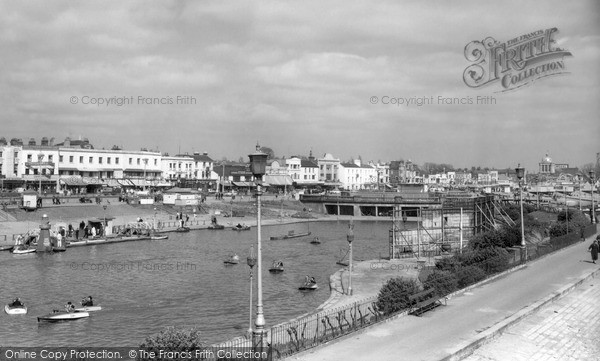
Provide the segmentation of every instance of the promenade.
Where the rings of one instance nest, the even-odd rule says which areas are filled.
[[[496,349],[498,360],[509,360],[532,359],[521,355],[536,354],[533,346],[524,342],[513,347],[509,339],[502,339],[502,334],[521,321],[540,311],[528,335],[538,350],[551,344],[556,350],[556,355],[582,354],[592,352],[590,346],[580,346],[577,340],[582,338],[582,332],[590,332],[589,339],[599,339],[598,320],[589,304],[599,291],[591,286],[600,274],[600,266],[591,262],[587,249],[594,236],[582,242],[531,262],[491,281],[482,283],[450,297],[445,305],[419,316],[402,316],[312,349],[290,356],[287,360],[309,361],[324,360],[458,360],[468,356],[480,346],[500,336]],[[372,262],[364,262],[353,269],[353,298],[372,296],[373,289],[378,289],[390,276],[389,272],[379,272],[371,267]],[[565,319],[555,318],[551,320],[543,310],[557,300],[564,303],[556,303]],[[327,308],[345,304],[348,298],[334,289],[334,294],[325,306]],[[571,326],[581,322],[580,331],[553,330],[553,325],[568,321]],[[487,360],[488,352],[482,350],[482,354],[474,354],[470,360]],[[544,327],[535,328],[543,319],[545,323]],[[347,275],[341,275],[345,288]],[[560,299],[573,291],[572,297]],[[580,313],[582,317],[568,316]],[[599,359],[583,357],[579,359]],[[537,359],[552,359],[542,357]]]

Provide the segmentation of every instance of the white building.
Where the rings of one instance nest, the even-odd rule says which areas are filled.
[[[377,169],[369,165],[361,166],[361,161],[357,159],[352,163],[340,163],[338,173],[338,178],[341,183],[341,188],[348,190],[357,190],[370,188],[374,188],[377,183]]]
[[[323,157],[317,160],[317,164],[319,169],[318,172],[319,172],[318,179],[326,185],[337,186],[341,185],[339,177],[340,159],[335,158],[330,154],[326,153]]]
[[[162,176],[165,180],[174,181],[180,179],[192,179],[193,177],[195,166],[194,168],[195,163],[194,159],[188,156],[168,156],[164,155],[166,156],[162,156],[160,164],[161,164]]]

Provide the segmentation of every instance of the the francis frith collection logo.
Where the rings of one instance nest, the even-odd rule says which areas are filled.
[[[495,83],[500,83],[503,91],[513,90],[531,83],[537,79],[566,73],[564,57],[573,55],[568,51],[557,47],[553,36],[558,32],[557,27],[521,35],[508,41],[501,43],[490,37],[480,41],[473,41],[466,45],[464,53],[467,60],[472,63],[464,70],[463,79],[467,86],[476,88]]]

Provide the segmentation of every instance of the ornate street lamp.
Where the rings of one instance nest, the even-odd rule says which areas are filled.
[[[523,210],[522,191],[522,187],[521,180],[523,179],[524,175],[524,168],[520,167],[519,163],[516,169],[515,168],[516,175],[518,179],[519,185],[520,212],[521,224],[521,245],[524,250],[525,256],[525,261],[527,261],[527,249],[525,241],[524,230]]]
[[[354,226],[352,220],[350,220],[348,226],[349,227],[347,235],[347,241],[349,245],[349,284],[347,293],[348,295],[352,295],[352,264],[353,256],[352,247],[352,243],[354,240],[354,235],[353,230]]]
[[[597,219],[595,215],[594,200],[594,195],[595,177],[595,173],[593,170],[589,171],[589,176],[591,180],[591,224],[595,224]]]
[[[39,175],[38,173],[39,181],[39,192],[40,198],[42,195],[42,164],[44,157],[44,155],[41,151],[38,155],[38,163]]]
[[[253,334],[252,325],[252,311],[253,289],[253,282],[252,284],[253,276],[253,268],[256,264],[257,259],[256,258],[254,254],[254,248],[252,245],[250,249],[250,254],[247,258],[247,263],[250,268],[250,299],[249,304],[250,302],[249,313],[249,321],[248,338],[251,338]]]
[[[253,346],[259,346],[262,350],[264,332],[265,320],[263,312],[262,295],[262,263],[261,232],[261,188],[262,178],[266,171],[267,159],[268,155],[260,151],[260,147],[257,142],[255,153],[248,155],[250,160],[250,168],[251,172],[255,178],[256,185],[257,205],[257,287],[258,291],[257,298],[257,311],[255,323],[255,329],[253,333]]]

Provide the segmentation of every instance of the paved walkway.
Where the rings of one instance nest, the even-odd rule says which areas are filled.
[[[471,354],[476,347],[501,334],[516,323],[576,288],[580,284],[588,284],[594,280],[593,275],[600,277],[599,265],[591,263],[588,248],[591,237],[585,241],[527,264],[527,266],[457,295],[448,300],[447,305],[426,313],[422,317],[408,316],[398,318],[369,328],[323,346],[290,356],[288,360],[316,361],[321,360],[458,360]],[[518,360],[517,356],[521,349],[508,346],[507,351],[499,360]],[[567,347],[571,347],[575,341],[567,342],[582,336],[574,333],[565,341],[558,340],[559,335],[555,333],[556,342],[566,342]],[[357,276],[353,282],[353,289],[358,290],[361,286]],[[548,327],[542,331],[556,332]],[[484,359],[480,355],[472,360]],[[590,318],[589,323],[598,320]]]
[[[598,305],[600,298],[600,273],[594,278],[589,279],[567,295],[545,306],[537,312],[524,319],[497,338],[476,350],[472,355],[464,359],[468,361],[498,361],[513,360],[517,361],[576,360],[600,360],[600,312]]]

